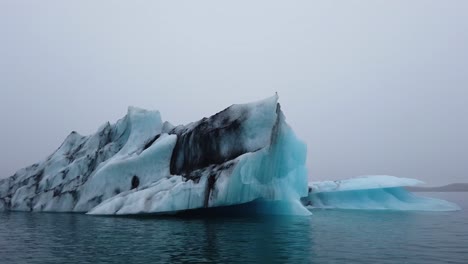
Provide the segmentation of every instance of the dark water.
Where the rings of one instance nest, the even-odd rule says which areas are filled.
[[[468,193],[440,193],[431,195],[443,198],[458,203],[465,210],[458,212],[430,212],[349,211],[317,210],[312,217],[277,217],[263,218],[259,217],[237,218],[123,218],[97,217],[75,214],[0,213],[0,263],[113,263],[204,262],[227,263],[237,262],[290,263],[468,263]]]

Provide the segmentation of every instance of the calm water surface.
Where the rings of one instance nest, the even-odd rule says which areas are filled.
[[[435,193],[429,195],[443,198],[457,203],[464,209],[459,212],[410,212],[331,210],[315,210],[312,217],[286,217],[206,218],[124,218],[98,217],[75,214],[15,213],[0,213],[0,263],[122,263],[197,262],[230,263],[234,262],[293,263],[468,263],[468,193]]]

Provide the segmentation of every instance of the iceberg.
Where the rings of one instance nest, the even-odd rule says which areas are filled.
[[[311,215],[311,208],[415,210],[446,211],[460,209],[454,204],[440,200],[416,196],[402,188],[422,183],[418,180],[385,176],[373,176],[340,181],[308,182],[308,174],[305,165],[307,150],[306,145],[298,139],[288,124],[276,95],[257,102],[233,105],[214,115],[189,124],[176,126],[163,121],[159,112],[130,107],[126,116],[113,124],[108,122],[101,126],[94,135],[83,136],[73,131],[57,150],[44,160],[20,170],[10,177],[0,181],[0,210],[44,212],[76,212],[94,215],[181,214],[211,211],[215,214],[237,213],[246,214]]]
[[[106,123],[93,135],[83,136],[73,131],[58,149],[45,160],[20,170],[11,177],[0,181],[0,210],[47,212],[77,212],[102,215],[163,214],[173,214],[193,210],[245,205],[262,213],[308,215],[312,214],[300,203],[300,198],[307,196],[306,145],[299,140],[288,125],[276,95],[261,101],[245,104],[233,105],[215,115],[187,125],[174,126],[162,120],[159,112],[130,107],[126,116],[114,124]]]
[[[387,210],[400,210],[423,211],[453,211],[460,210],[459,206],[453,203],[443,200],[432,198],[418,196],[406,190],[404,187],[418,185],[424,183],[418,180],[406,178],[399,178],[392,176],[379,175],[377,176],[369,176],[338,181],[333,181],[313,182],[309,183],[309,197],[301,199],[308,208],[325,208],[344,209]]]

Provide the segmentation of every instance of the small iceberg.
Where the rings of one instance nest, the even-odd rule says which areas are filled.
[[[400,178],[392,176],[369,176],[351,179],[337,181],[309,182],[309,194],[307,198],[303,198],[302,201],[309,209],[320,208],[374,210],[391,210],[424,211],[455,211],[460,210],[460,206],[444,200],[419,196],[408,191],[403,187],[418,185],[424,183],[418,180],[406,178]]]

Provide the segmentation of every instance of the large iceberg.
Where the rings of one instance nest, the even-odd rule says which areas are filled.
[[[369,176],[338,181],[333,181],[313,182],[309,183],[309,193],[308,197],[302,199],[303,203],[310,208],[356,209],[375,210],[406,210],[429,211],[455,211],[461,209],[456,204],[443,200],[432,198],[418,196],[406,190],[404,187],[418,185],[424,183],[418,180],[406,178],[399,178],[391,176],[380,175],[378,176]]]
[[[298,140],[292,130],[286,123],[276,96],[255,103],[234,105],[208,118],[183,126],[174,126],[167,122],[163,122],[159,113],[130,107],[126,116],[114,124],[106,123],[93,135],[83,136],[73,131],[58,149],[45,160],[19,171],[9,178],[0,181],[0,210],[63,212],[85,212],[91,214],[113,215],[175,213],[195,209],[216,208],[253,203],[258,210],[270,213],[307,215],[311,213],[299,202],[301,197],[307,196],[306,146]]]
[[[221,213],[232,212],[245,213],[311,215],[310,208],[423,210],[458,210],[457,206],[445,201],[415,196],[402,187],[421,183],[417,180],[383,176],[378,176],[348,180],[309,183],[305,164],[307,149],[287,124],[276,95],[258,102],[234,105],[208,118],[186,125],[175,126],[163,121],[159,112],[130,107],[126,116],[114,124],[106,123],[93,135],[83,136],[73,131],[57,150],[45,160],[20,170],[9,178],[0,180],[0,210],[50,212],[78,212],[101,215],[168,214],[202,212]]]

